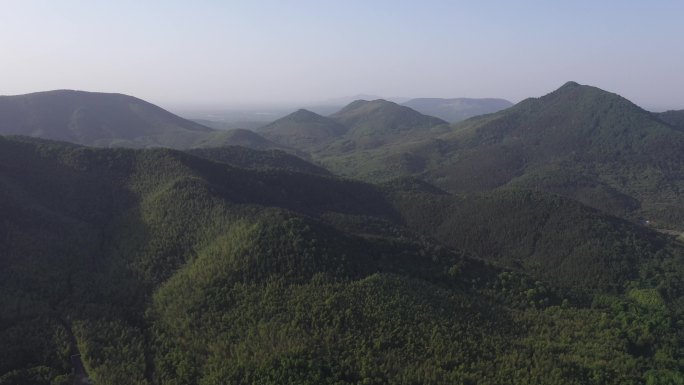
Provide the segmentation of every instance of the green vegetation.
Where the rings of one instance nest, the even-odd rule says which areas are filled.
[[[0,135],[20,135],[39,138],[65,141],[78,144],[101,147],[117,147],[140,148],[167,147],[180,149],[199,147],[215,147],[223,145],[240,145],[258,149],[279,149],[295,153],[293,149],[271,142],[250,131],[238,129],[230,130],[215,130],[182,118],[142,100],[125,95],[62,90],[14,96],[0,96]],[[297,153],[301,157],[305,153]]]
[[[413,176],[424,179],[447,191],[455,193],[485,192],[500,188],[530,189],[560,194],[614,215],[634,221],[646,221],[659,228],[684,230],[684,200],[679,192],[684,188],[684,132],[680,129],[680,111],[657,114],[645,111],[622,97],[596,88],[570,82],[559,89],[538,99],[527,99],[508,109],[492,114],[473,118],[454,125],[442,134],[434,133],[352,153],[328,152],[316,155],[319,161],[335,173],[371,181],[388,180],[396,177]]]
[[[461,98],[446,99],[438,98],[416,98],[401,104],[424,114],[437,117],[451,123],[459,122],[475,116],[494,113],[513,106],[513,103],[503,99],[481,98],[483,99]]]
[[[317,114],[307,110],[301,109],[256,130],[263,136],[278,143],[302,150],[311,151],[327,144],[346,133],[347,128],[334,120]]]
[[[197,148],[185,151],[190,154],[207,159],[241,168],[258,169],[276,169],[321,175],[331,175],[329,171],[324,168],[308,162],[296,156],[287,153],[283,151],[274,149],[262,151],[253,150],[253,146],[223,146],[225,147]]]
[[[682,382],[684,347],[684,254],[678,242],[568,199],[537,192],[502,191],[476,196],[452,196],[420,180],[400,179],[381,187],[272,165],[285,155],[226,148],[196,152],[210,160],[174,150],[94,149],[37,140],[0,138],[0,321],[0,384],[72,384],[70,354],[80,353],[89,376],[96,384],[595,384],[665,384]]]
[[[657,114],[658,118],[659,118],[664,122],[670,125],[675,128],[682,130],[684,129],[684,110],[672,110]]]
[[[300,110],[263,127],[256,131],[274,141],[312,154],[319,161],[332,154],[336,155],[376,148],[445,130],[448,126],[446,122],[440,119],[422,114],[407,107],[383,100],[366,101],[358,100],[328,117],[324,117],[306,110]]]

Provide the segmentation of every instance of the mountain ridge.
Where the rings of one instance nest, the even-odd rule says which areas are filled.
[[[684,175],[679,171],[684,163],[684,132],[663,121],[662,116],[645,110],[617,94],[573,82],[567,82],[559,88],[539,98],[528,98],[508,109],[453,124],[446,132],[361,153],[326,157],[323,163],[332,170],[341,174],[375,180],[410,175],[423,178],[450,192],[475,192],[507,187],[539,189],[564,195],[621,217],[633,220],[644,217],[665,226],[680,228],[684,215],[684,201],[677,192],[684,187]]]
[[[683,330],[676,326],[681,314],[684,251],[661,235],[656,239],[643,228],[585,208],[577,202],[529,193],[504,193],[475,199],[449,194],[421,181],[405,179],[379,186],[341,178],[268,168],[271,158],[252,157],[255,167],[240,168],[171,149],[108,149],[0,136],[0,211],[0,252],[0,385],[72,383],[70,337],[75,340],[88,374],[96,383],[194,385],[213,383],[297,384],[512,383],[590,383],[593,377],[610,384],[680,381]],[[461,246],[493,261],[508,261],[510,269],[473,257]],[[556,237],[563,237],[564,254],[556,256]],[[607,270],[613,272],[594,284],[590,279]],[[582,224],[568,233],[566,219]],[[544,278],[562,276],[564,285]]]
[[[212,129],[186,120],[146,101],[127,95],[115,93],[98,93],[70,90],[54,90],[23,95],[7,96],[0,96],[0,131],[4,134],[21,134],[69,141],[81,144],[96,144],[119,139],[133,142],[136,138],[161,134],[166,126],[178,133],[210,133]]]
[[[266,137],[276,142],[306,151],[328,143],[345,134],[347,130],[347,128],[329,118],[320,115],[305,109],[300,109],[295,112],[257,129],[256,131]]]
[[[249,135],[240,130],[218,131],[194,122],[184,119],[142,99],[119,93],[104,93],[70,90],[53,90],[22,95],[0,96],[0,135],[21,135],[69,142],[84,145],[103,147],[125,147],[134,148],[157,147],[186,148],[201,146],[219,146],[225,144],[233,144],[252,145],[259,149],[277,148],[295,152],[285,146],[269,143],[263,138],[257,138],[257,133]]]
[[[496,112],[513,106],[513,103],[507,100],[498,98],[415,98],[401,104],[424,114],[434,116],[454,124],[472,117]]]

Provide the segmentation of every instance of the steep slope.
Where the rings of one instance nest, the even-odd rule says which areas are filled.
[[[452,98],[448,99],[440,98],[416,98],[401,104],[424,114],[437,117],[451,123],[459,122],[475,116],[493,113],[514,106],[509,100],[490,98]]]
[[[88,145],[107,146],[147,147],[152,146],[183,147],[210,133],[211,129],[179,117],[145,101],[126,95],[64,90],[59,90],[22,95],[0,97],[0,134],[9,135],[13,134],[59,140]]]
[[[433,234],[418,236],[401,224],[418,214],[430,217],[422,205],[449,195],[419,181],[400,180],[390,190],[358,182],[273,169],[260,171],[232,167],[173,150],[92,149],[37,140],[0,138],[0,210],[0,260],[0,384],[71,383],[69,360],[72,334],[90,377],[98,384],[179,384],[240,383],[250,384],[467,383],[493,384],[564,383],[665,383],[681,381],[682,329],[677,325],[682,294],[681,256],[668,247],[637,269],[640,275],[616,289],[623,296],[579,287],[569,291],[533,276],[506,271],[429,240]],[[439,213],[449,213],[448,206],[430,206]],[[420,196],[398,202],[400,194]],[[634,244],[648,240],[636,232]]]
[[[306,150],[318,148],[322,145],[328,144],[335,139],[343,135],[347,130],[347,128],[331,119],[322,116],[304,109],[301,109],[256,130],[258,133],[271,140],[294,148]]]

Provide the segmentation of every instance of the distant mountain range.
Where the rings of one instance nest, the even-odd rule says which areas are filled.
[[[309,150],[321,144],[328,143],[345,134],[348,128],[334,120],[317,114],[307,110],[301,109],[273,122],[257,129],[256,131],[263,136],[275,142],[284,144],[304,151]]]
[[[355,101],[327,117],[303,109],[258,129],[260,134],[246,130],[215,131],[128,96],[60,91],[0,100],[0,127],[12,136],[0,136],[0,385],[79,383],[84,371],[94,383],[109,384],[504,384],[684,384],[684,245],[675,235],[655,229],[684,230],[684,134],[681,111],[653,114],[610,92],[570,82],[544,97],[526,100],[507,109],[453,124],[386,100]],[[93,148],[65,141],[108,147],[174,147],[183,148]]]
[[[435,183],[448,191],[473,192],[509,187],[538,189],[561,194],[614,214],[635,219],[643,217],[666,226],[682,227],[684,219],[684,200],[678,192],[684,187],[684,135],[681,126],[681,111],[658,114],[646,111],[618,95],[592,87],[569,82],[557,90],[541,98],[527,99],[508,109],[455,124],[445,133],[390,147],[379,147],[370,152],[341,156],[321,156],[322,161],[335,171],[348,175],[373,179],[405,175],[419,176]]]
[[[401,140],[406,140],[417,135],[422,136],[449,124],[441,119],[422,114],[407,107],[383,100],[366,101],[358,99],[332,115],[325,117],[306,110],[300,110],[263,127],[256,130],[263,136],[275,142],[285,144],[308,152],[330,151],[343,153],[358,150],[373,148]]]
[[[434,116],[453,123],[477,115],[492,113],[508,107],[513,104],[503,99],[487,98],[412,98],[405,97],[385,98],[375,95],[359,94],[354,96],[331,99],[313,103],[306,103],[290,107],[265,105],[259,108],[225,109],[216,108],[210,110],[198,108],[182,108],[178,109],[180,115],[200,124],[217,129],[231,129],[235,128],[254,129],[287,115],[297,108],[302,108],[320,115],[327,116],[338,111],[356,100],[375,100],[382,99],[409,107],[424,114]]]
[[[201,146],[241,145],[261,149],[275,148],[292,151],[284,146],[269,141],[252,132],[244,130],[216,130],[182,118],[143,100],[128,95],[65,90],[58,90],[15,96],[0,96],[0,135],[19,135],[64,141],[79,144],[102,147],[128,147],[135,148],[158,147],[185,148]]]
[[[475,116],[493,113],[510,107],[514,104],[505,99],[485,98],[478,99],[470,98],[453,98],[449,99],[437,98],[416,98],[401,104],[424,114],[434,116],[442,119],[451,123],[459,122]]]

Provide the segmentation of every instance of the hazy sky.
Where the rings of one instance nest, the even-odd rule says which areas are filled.
[[[8,95],[53,89],[77,89],[131,94],[165,106],[186,104],[239,105],[261,102],[302,102],[364,93],[393,97],[504,97],[516,102],[525,97],[544,95],[571,79],[618,93],[647,108],[684,108],[684,1],[580,0],[441,1],[363,0],[328,1],[324,0],[165,1],[139,0],[0,0],[0,94]]]

